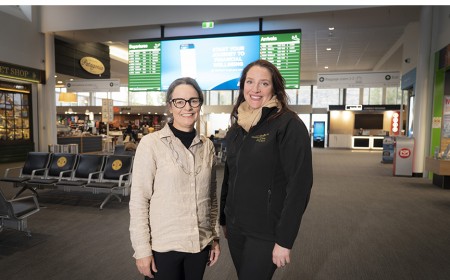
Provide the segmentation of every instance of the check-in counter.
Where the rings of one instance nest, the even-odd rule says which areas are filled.
[[[384,136],[352,136],[352,149],[369,149],[382,150],[383,148],[383,142]]]
[[[102,136],[70,136],[66,137],[58,137],[57,140],[58,145],[62,145],[77,144],[78,146],[78,152],[81,153],[98,152],[102,152]]]

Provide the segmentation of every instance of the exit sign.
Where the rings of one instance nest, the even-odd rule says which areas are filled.
[[[202,28],[214,28],[214,23],[213,21],[210,21],[206,22],[202,22]]]

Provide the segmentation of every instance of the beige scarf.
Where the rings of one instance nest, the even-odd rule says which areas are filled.
[[[263,106],[257,109],[254,109],[250,107],[246,101],[243,102],[239,105],[238,110],[238,121],[237,121],[240,126],[248,132],[250,128],[257,124],[261,117],[262,113],[262,108],[265,107],[269,108],[276,107],[277,107],[279,111],[281,109],[281,105],[278,101],[275,95],[272,98],[266,102]]]

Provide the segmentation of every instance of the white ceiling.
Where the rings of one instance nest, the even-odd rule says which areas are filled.
[[[288,13],[287,7],[267,6],[253,8],[246,6],[227,6],[222,9],[225,14],[221,13],[217,6],[201,7],[210,11],[208,20],[216,21],[216,29],[206,31],[199,29],[202,20],[206,20],[203,15],[205,10],[196,7],[198,21],[192,21],[193,7],[170,6],[161,8],[144,6],[141,10],[148,9],[149,21],[153,24],[133,25],[133,14],[128,14],[126,7],[116,7],[122,10],[112,22],[129,23],[124,27],[114,27],[106,21],[108,10],[93,19],[91,26],[101,26],[94,29],[83,27],[83,29],[68,30],[67,24],[63,27],[52,26],[46,22],[46,31],[54,32],[55,36],[69,41],[86,42],[100,42],[127,50],[128,40],[160,37],[160,25],[164,24],[166,32],[165,37],[171,37],[173,33],[178,36],[201,35],[206,32],[227,33],[247,31],[258,31],[259,25],[258,19],[262,18],[263,30],[272,30],[302,28],[302,48],[301,77],[302,81],[315,81],[317,73],[359,71],[401,71],[402,63],[402,47],[404,43],[402,35],[406,26],[411,23],[419,21],[421,6],[368,6],[364,7],[340,6],[293,6]],[[113,59],[111,63],[111,78],[119,78],[123,84],[127,82],[128,69],[125,63]],[[61,6],[58,8],[46,9],[41,14],[47,18],[58,12],[59,17],[69,12],[68,7]],[[327,29],[331,26],[335,27],[332,32]],[[79,16],[78,20],[87,25]],[[154,24],[158,17],[161,22]],[[76,28],[81,26],[71,23]],[[164,17],[164,13],[171,16]],[[329,46],[332,50],[326,51]],[[74,18],[73,11],[70,15]],[[227,27],[221,30],[221,26]]]

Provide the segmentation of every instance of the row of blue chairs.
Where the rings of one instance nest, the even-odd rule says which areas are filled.
[[[101,210],[113,195],[121,202],[121,196],[128,196],[130,192],[133,161],[135,156],[127,155],[108,155],[86,154],[57,153],[37,152],[29,152],[23,166],[6,169],[4,176],[0,181],[12,183],[16,187],[21,188],[13,198],[14,200],[22,193],[27,190],[31,191],[39,198],[38,189],[60,189],[66,191],[78,190],[85,191],[90,191],[96,194],[101,193],[107,193],[107,196],[100,205]]]

